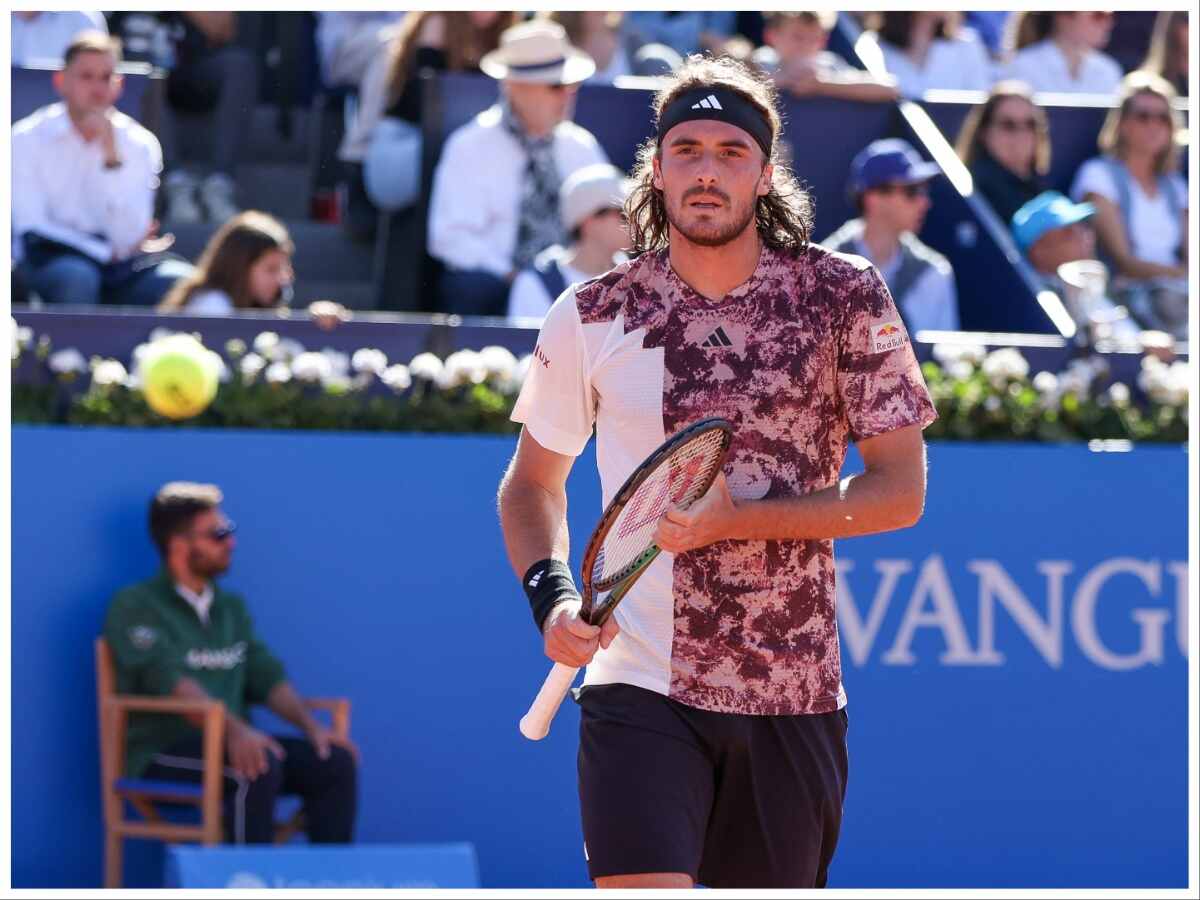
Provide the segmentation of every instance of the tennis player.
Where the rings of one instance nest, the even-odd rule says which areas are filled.
[[[835,612],[833,539],[909,527],[923,514],[926,457],[921,432],[936,416],[900,317],[879,273],[862,257],[838,254],[810,243],[811,201],[789,172],[774,162],[781,126],[771,85],[736,62],[693,57],[655,97],[656,133],[643,148],[627,208],[637,258],[562,294],[546,316],[532,366],[512,416],[525,427],[500,489],[500,515],[511,563],[523,580],[549,658],[588,669],[580,693],[579,788],[587,865],[597,887],[809,888],[823,886],[839,835],[847,776],[846,719]],[[736,427],[723,477],[686,514],[672,509],[659,524],[656,540],[664,550],[601,630],[583,622],[569,568],[564,482],[595,427],[604,503],[648,453],[675,431],[707,415],[729,418]],[[838,481],[849,441],[855,442],[866,465],[863,474]],[[791,140],[815,139],[798,120]]]

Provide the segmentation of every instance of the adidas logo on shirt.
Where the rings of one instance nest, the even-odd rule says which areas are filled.
[[[702,342],[701,346],[708,348],[726,347],[730,347],[733,343],[725,332],[723,327],[719,326]]]
[[[703,108],[716,109],[724,109],[716,97],[710,94],[709,96],[692,105],[691,109],[699,109]]]

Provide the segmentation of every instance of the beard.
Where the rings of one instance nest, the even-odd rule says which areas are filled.
[[[728,243],[739,237],[755,220],[757,196],[748,204],[739,207],[731,203],[728,195],[715,191],[698,191],[694,189],[685,192],[677,204],[665,203],[666,215],[671,226],[692,244],[707,247],[717,247]],[[707,219],[698,214],[697,220],[686,221],[686,203],[690,195],[705,194],[718,196],[728,204],[729,218],[722,222],[710,214]]]
[[[210,580],[228,570],[231,563],[231,558],[229,554],[218,556],[202,554],[194,551],[189,555],[188,566],[192,573],[205,579]]]

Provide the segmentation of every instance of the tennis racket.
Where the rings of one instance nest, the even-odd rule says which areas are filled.
[[[671,505],[686,509],[707,492],[723,465],[732,437],[732,423],[722,418],[707,418],[692,424],[667,440],[634,470],[607,507],[586,548],[582,562],[581,619],[594,626],[603,625],[625,594],[662,551],[652,540],[658,522]],[[544,739],[555,715],[574,680],[579,669],[556,662],[520,724],[520,732],[530,740]]]

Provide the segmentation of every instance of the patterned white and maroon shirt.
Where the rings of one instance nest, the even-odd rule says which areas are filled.
[[[595,427],[603,500],[606,505],[633,469],[668,436],[706,416],[730,418],[736,430],[724,469],[733,497],[744,500],[805,495],[836,484],[849,443],[915,424],[924,427],[937,417],[899,315],[880,275],[866,260],[811,245],[796,255],[764,248],[752,278],[716,302],[702,297],[675,275],[665,251],[642,256],[562,295],[545,317],[533,363],[512,415],[543,446],[560,454],[579,455]],[[701,709],[748,714],[784,715],[827,712],[845,706],[835,611],[835,574],[832,540],[725,541],[683,554],[662,553],[614,612],[622,633],[587,669],[584,685],[621,682],[640,686]]]

